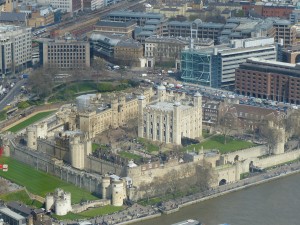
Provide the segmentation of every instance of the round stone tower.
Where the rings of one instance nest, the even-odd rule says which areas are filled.
[[[161,85],[157,87],[157,91],[158,99],[160,102],[164,102],[166,99],[166,90],[165,86],[161,84]]]
[[[112,183],[112,205],[115,206],[121,206],[123,205],[124,195],[125,197],[124,188],[124,184],[122,180],[114,180]]]
[[[53,194],[49,193],[51,194],[47,194],[45,198],[45,205],[46,211],[52,210],[50,209],[53,207],[54,203],[54,198]]]
[[[31,126],[27,128],[27,147],[34,150],[37,150],[37,143],[36,128],[35,126]]]
[[[110,197],[110,189],[109,191],[110,184],[110,177],[106,176],[105,175],[102,179],[102,198],[105,199],[109,199]]]
[[[69,143],[70,157],[70,162],[73,167],[79,169],[84,169],[84,164],[85,156],[84,151],[85,153],[84,144],[80,142],[80,138],[79,136],[75,136],[71,138]]]

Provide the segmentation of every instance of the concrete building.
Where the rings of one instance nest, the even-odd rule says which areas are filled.
[[[17,26],[10,25],[6,25],[2,24],[0,27],[0,43],[2,51],[1,50],[0,56],[1,60],[0,65],[0,74],[4,75],[22,71],[22,70],[27,68],[27,67],[31,66],[32,58],[31,28],[25,28]]]
[[[156,13],[145,13],[141,12],[125,11],[113,11],[108,14],[105,19],[112,21],[121,21],[123,22],[134,21],[136,22],[138,26],[144,26],[147,20],[156,20],[160,21],[164,20],[164,16],[162,14]]]
[[[8,223],[10,225],[26,225],[26,218],[14,212],[8,208],[4,206],[1,206],[0,209],[0,216],[3,220],[3,221]]]
[[[196,139],[202,137],[202,96],[198,93],[195,94],[192,104],[190,102],[180,101],[171,102],[167,101],[167,95],[165,87],[161,85],[157,88],[158,102],[147,105],[143,94],[139,98],[139,115],[138,136],[144,138],[154,141],[157,141],[162,143],[180,145],[183,137]]]
[[[50,4],[55,8],[59,9],[63,12],[72,13],[80,11],[84,10],[83,9],[83,5],[81,0],[50,0]]]
[[[124,22],[114,21],[110,21],[100,20],[99,23],[98,21],[94,27],[94,31],[97,32],[115,34],[125,35],[129,38],[132,38],[133,36],[133,32],[137,24],[133,21]]]
[[[90,68],[90,46],[89,42],[83,41],[79,41],[71,39],[66,38],[62,40],[58,39],[52,40],[54,39],[40,39],[43,44],[43,51],[41,55],[42,57],[40,61],[42,62],[44,66],[47,66],[51,68],[71,69],[80,68],[78,69]]]
[[[276,60],[276,48],[273,38],[248,38],[250,39],[232,40],[230,45],[222,45],[196,50],[186,50],[181,53],[181,78],[188,82],[196,82],[207,86],[230,89],[234,86],[235,76],[235,70],[240,64],[244,62],[250,57],[258,57],[269,60]]]
[[[83,6],[84,10],[90,10],[92,11],[103,8],[105,5],[105,1],[103,0],[87,0],[83,1]]]
[[[189,38],[172,37],[156,36],[152,36],[145,39],[145,51],[144,55],[147,60],[147,66],[152,68],[155,64],[155,62],[174,62],[174,60],[180,59],[180,55],[182,50],[189,48],[192,42],[194,49],[205,47],[209,47],[214,45],[212,39],[200,39],[196,38],[192,40]]]
[[[281,57],[279,60],[280,61],[293,64],[300,63],[300,45],[292,45],[294,46],[289,46],[285,48],[282,49],[280,53]]]
[[[275,40],[276,43],[280,43],[281,42],[280,40],[284,41],[283,42],[283,46],[285,47],[294,45],[297,41],[296,38],[297,34],[296,27],[292,25],[290,21],[286,20],[273,19],[273,25],[276,31]]]
[[[235,88],[236,92],[242,94],[255,97],[268,99],[276,101],[286,102],[294,104],[300,104],[300,80],[299,65],[268,60],[264,60],[255,58],[252,58],[241,64],[236,70],[236,79]]]
[[[180,37],[178,36],[185,37],[190,37],[202,39],[206,39],[208,38],[214,40],[216,44],[217,42],[222,30],[223,30],[224,24],[218,23],[211,23],[203,22],[199,19],[194,20],[196,21],[190,22],[185,22],[171,21],[167,23],[164,29],[163,35],[165,36],[172,37]]]
[[[45,202],[46,211],[48,211],[53,210],[56,215],[61,216],[65,215],[69,212],[72,211],[71,200],[71,193],[63,191],[62,189],[58,188],[57,188],[54,193],[50,193],[46,195]]]

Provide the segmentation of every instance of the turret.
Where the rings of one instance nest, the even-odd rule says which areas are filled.
[[[69,144],[70,156],[70,160],[71,164],[74,168],[81,169],[81,170],[84,169],[85,151],[84,145],[80,140],[80,136],[75,136],[70,140]]]
[[[121,180],[114,180],[112,183],[112,205],[115,206],[121,206],[123,205],[123,201],[125,197],[124,186],[124,182]]]
[[[110,177],[106,176],[105,175],[102,179],[102,197],[103,199],[107,199],[110,198],[110,189],[109,191],[110,183]]]
[[[165,86],[161,85],[157,87],[157,91],[158,99],[160,102],[164,102],[166,99],[166,90]]]
[[[27,147],[34,150],[37,150],[37,143],[36,128],[35,126],[31,126],[27,128]]]
[[[146,104],[145,96],[144,95],[140,95],[139,97],[138,95],[138,137],[144,137],[144,108]]]
[[[177,144],[175,145],[180,145],[181,143],[181,131],[180,127],[181,119],[181,113],[180,106],[181,106],[180,102],[175,102],[174,105],[173,125],[173,143]]]

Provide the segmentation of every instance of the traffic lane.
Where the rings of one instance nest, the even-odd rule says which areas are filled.
[[[23,80],[18,81],[15,85],[6,95],[0,102],[0,110],[3,110],[9,103],[10,105],[12,101],[13,101],[15,97],[19,95],[21,91],[21,86],[25,85],[26,79],[21,79]]]

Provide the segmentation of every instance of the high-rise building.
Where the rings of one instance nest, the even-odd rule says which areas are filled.
[[[3,75],[12,73],[19,72],[31,65],[32,59],[32,47],[31,32],[31,28],[24,28],[19,26],[7,25],[2,24],[0,27],[0,44],[1,48],[0,57],[1,58],[0,63],[0,73]]]
[[[230,45],[220,45],[212,47],[199,49],[200,50],[186,50],[181,53],[181,78],[186,81],[200,84],[217,88],[231,89],[234,87],[235,75],[235,70],[240,64],[244,62],[250,57],[257,57],[270,60],[276,60],[276,48],[273,38],[250,38],[248,39],[231,40]]]
[[[249,96],[268,99],[276,101],[287,102],[294,104],[300,104],[300,65],[260,59],[256,58],[249,58],[246,62],[242,63],[236,71],[236,78],[235,89],[237,93]]]

